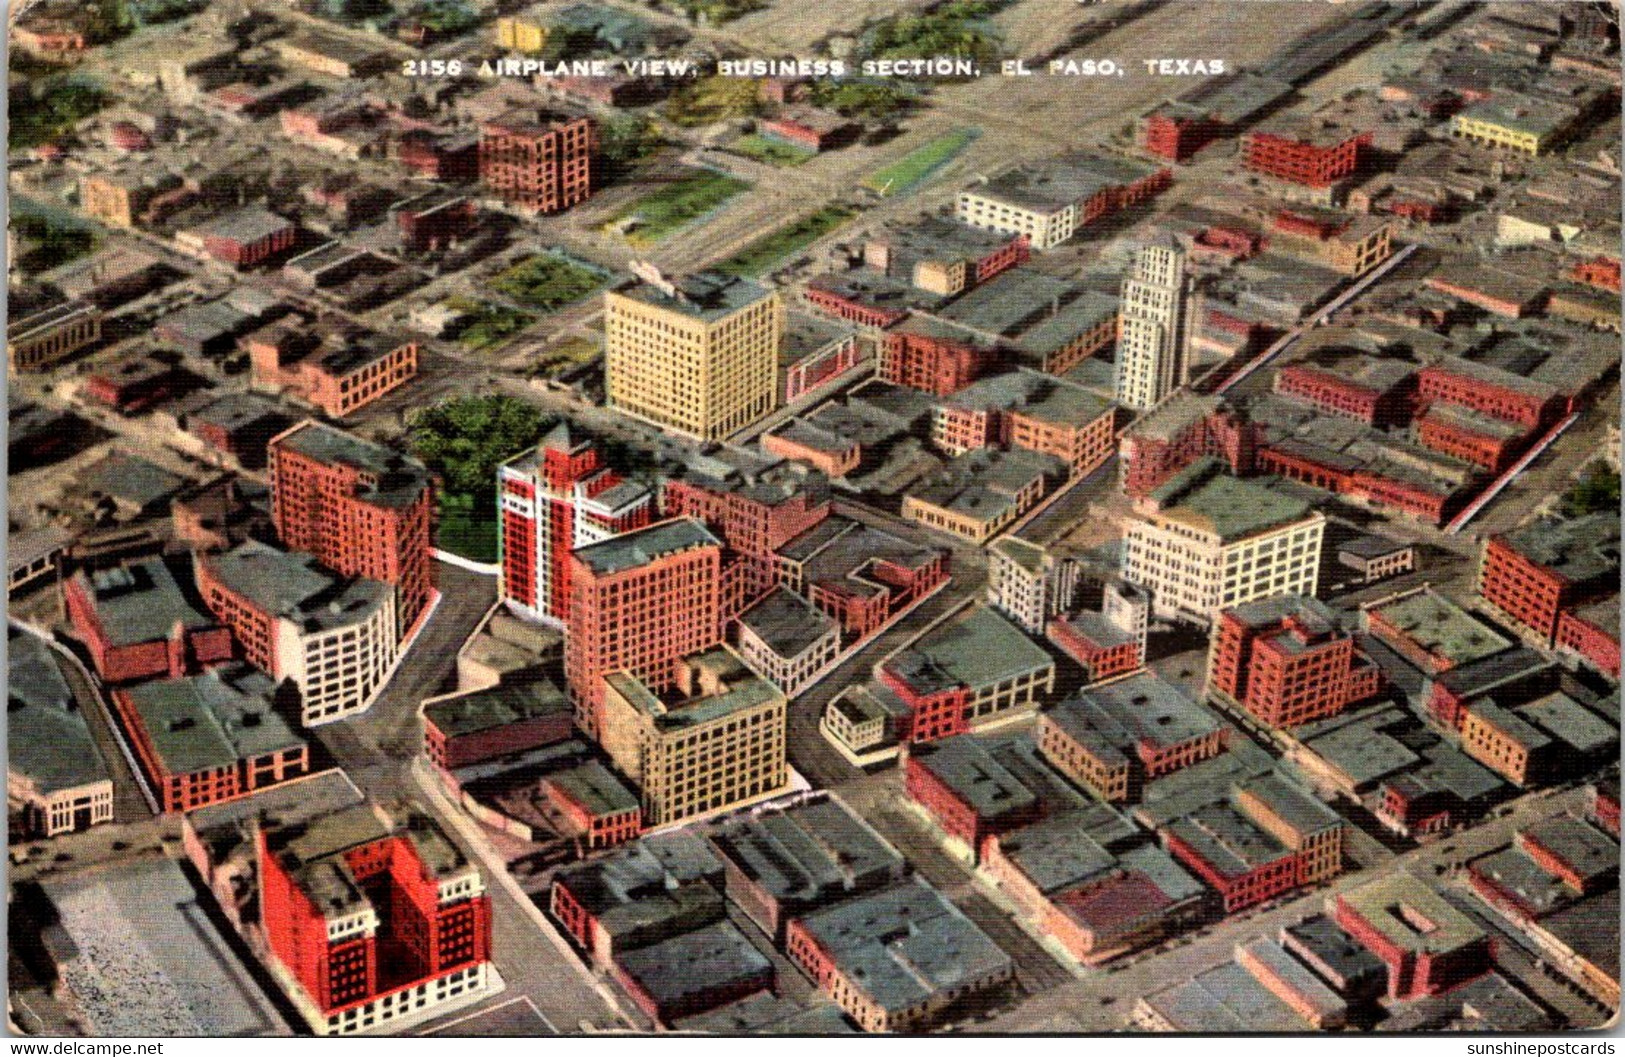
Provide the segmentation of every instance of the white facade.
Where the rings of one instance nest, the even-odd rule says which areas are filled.
[[[1077,562],[1051,554],[1042,547],[1008,535],[989,547],[987,601],[1027,631],[1041,635],[1050,618],[1070,608],[1076,596],[1080,574]]]
[[[286,617],[278,618],[275,636],[277,659],[275,671],[295,684],[300,694],[302,723],[308,727],[331,722],[365,711],[382,688],[399,656],[400,643],[396,618],[396,592],[392,587],[373,605],[356,614],[352,620],[312,630]]]
[[[1281,594],[1316,594],[1325,517],[1313,511],[1303,519],[1227,542],[1214,533],[1171,519],[1154,516],[1130,523],[1124,542],[1123,575],[1128,581],[1149,590],[1155,616],[1209,624],[1220,610]]]
[[[974,190],[965,190],[959,195],[956,206],[956,219],[971,226],[1014,235],[1026,235],[1033,249],[1046,249],[1064,242],[1076,232],[1079,211],[1075,202],[1049,210],[1041,210],[1016,204],[996,196]]]
[[[1189,380],[1187,333],[1189,326],[1190,282],[1186,275],[1184,254],[1170,247],[1146,246],[1137,253],[1131,271],[1123,283],[1120,301],[1120,334],[1116,350],[1117,369],[1116,398],[1119,404],[1134,410],[1148,410]]]

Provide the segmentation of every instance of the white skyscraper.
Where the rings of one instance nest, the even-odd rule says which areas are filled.
[[[1117,365],[1116,399],[1122,406],[1135,410],[1149,409],[1188,380],[1187,337],[1191,282],[1186,274],[1184,253],[1169,246],[1146,246],[1138,251],[1121,291],[1121,331],[1116,353]]]

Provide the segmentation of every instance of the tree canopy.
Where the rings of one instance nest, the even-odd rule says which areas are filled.
[[[482,508],[495,505],[496,475],[499,465],[535,444],[557,420],[540,408],[508,395],[460,397],[419,411],[411,417],[409,442],[413,454],[440,477],[448,493],[470,496]]]

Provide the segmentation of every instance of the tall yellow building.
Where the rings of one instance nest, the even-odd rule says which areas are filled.
[[[633,272],[645,281],[627,291],[606,293],[605,351],[608,403],[618,410],[701,440],[722,440],[757,421],[775,409],[777,398],[777,362],[785,328],[785,308],[778,293],[746,279],[705,272],[672,282],[651,268],[637,264]]]
[[[527,53],[541,52],[548,38],[549,30],[539,14],[522,13],[517,15],[498,18],[496,25],[496,37],[498,46],[506,50]]]
[[[748,667],[736,653],[724,645],[683,660],[675,689],[661,696],[627,672],[606,677],[600,742],[619,770],[640,786],[645,826],[653,827],[767,798],[786,791],[789,781],[786,747],[786,696]]]

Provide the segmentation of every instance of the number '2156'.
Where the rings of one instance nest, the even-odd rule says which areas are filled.
[[[403,67],[403,75],[409,77],[455,77],[461,75],[463,68],[461,60],[453,59],[449,60],[435,59],[417,60],[404,60]]]

